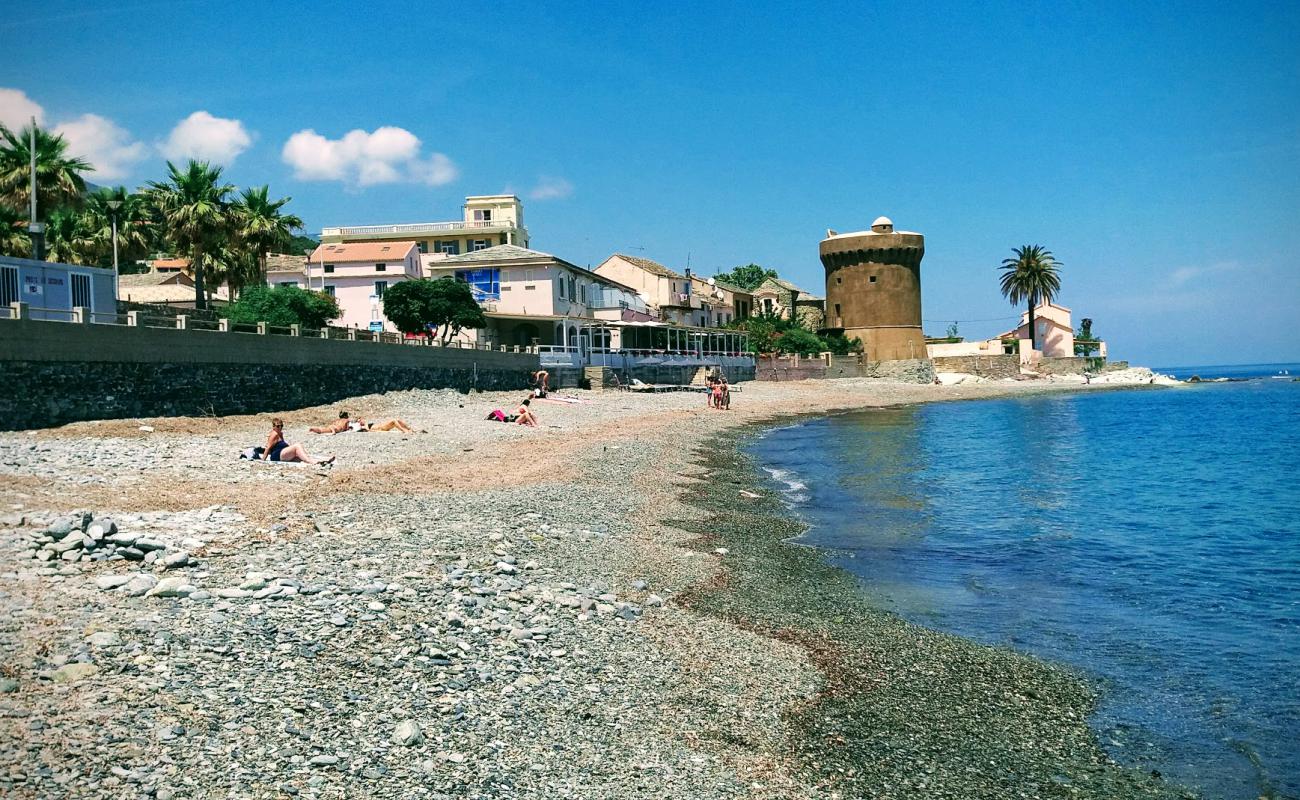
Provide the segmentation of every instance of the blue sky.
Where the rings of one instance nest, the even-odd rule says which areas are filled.
[[[524,197],[533,246],[584,265],[620,250],[705,272],[756,261],[821,294],[817,244],[827,229],[863,229],[880,213],[927,237],[923,302],[927,331],[938,335],[954,319],[970,338],[1001,332],[1016,313],[996,291],[996,266],[1017,244],[1042,243],[1065,263],[1062,303],[1093,320],[1116,356],[1154,365],[1300,360],[1300,7],[1293,3],[1114,4],[817,4],[795,9],[752,3],[623,7],[619,4],[228,3],[42,3],[13,4],[0,25],[0,120],[40,111],[44,125],[62,126],[120,182],[131,186],[161,175],[164,154],[211,154],[238,185],[269,183],[316,232],[324,225],[456,219],[464,195],[513,191]]]

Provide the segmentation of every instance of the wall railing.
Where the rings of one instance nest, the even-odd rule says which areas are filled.
[[[113,325],[128,327],[199,331],[227,334],[303,337],[411,346],[428,346],[489,351],[538,354],[537,346],[501,345],[451,340],[444,344],[432,337],[408,337],[398,333],[385,331],[381,332],[333,326],[317,329],[307,329],[299,325],[273,326],[265,322],[245,323],[222,318],[216,320],[196,319],[184,314],[173,316],[155,316],[136,311],[119,314],[93,311],[87,308],[57,309],[34,307],[24,303],[14,303],[7,306],[0,306],[0,320],[31,320],[69,324]]]

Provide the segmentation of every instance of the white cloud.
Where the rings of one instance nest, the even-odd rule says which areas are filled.
[[[282,159],[294,169],[295,176],[301,180],[338,180],[362,186],[390,183],[409,182],[438,186],[452,182],[459,175],[456,166],[445,154],[435,152],[423,157],[421,139],[401,127],[383,126],[372,132],[353,130],[338,139],[330,139],[310,129],[299,130],[287,140],[282,150]]]
[[[67,140],[69,155],[83,157],[95,167],[92,179],[119,179],[130,173],[131,167],[146,157],[148,151],[143,143],[132,140],[130,134],[110,120],[94,114],[87,113],[76,119],[58,124],[53,131]]]
[[[571,182],[563,178],[551,176],[541,176],[535,186],[529,191],[528,198],[535,200],[545,200],[566,198],[572,195],[574,188]]]
[[[216,117],[206,111],[196,111],[175,126],[166,140],[159,145],[159,151],[170,161],[182,161],[188,159],[207,161],[227,166],[251,145],[253,139],[240,120]]]
[[[21,90],[9,88],[0,88],[0,123],[14,131],[30,124],[31,118],[35,117],[38,124],[42,124],[44,120],[44,111],[43,107],[31,99]]]

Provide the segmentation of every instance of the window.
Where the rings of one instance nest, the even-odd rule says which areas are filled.
[[[477,301],[496,300],[500,298],[500,269],[484,269],[460,270],[456,271],[454,275],[456,280],[469,284],[472,293]]]
[[[82,307],[93,310],[93,302],[91,290],[91,279],[89,275],[84,273],[74,273],[70,274],[71,282],[71,293],[72,307]]]
[[[491,222],[492,218],[492,209],[477,209],[473,211],[473,217],[475,221],[484,222]]]
[[[418,249],[421,254],[427,254],[429,251],[429,243],[426,241],[421,241],[417,243],[418,245]]]
[[[576,284],[576,280],[573,276],[569,276],[568,280],[569,286],[569,297],[575,301],[577,297]]]
[[[331,297],[336,297],[336,285],[324,285],[324,293]]]
[[[842,277],[838,277],[838,275],[836,279],[837,284],[842,284]]]
[[[473,240],[471,250],[473,252],[486,249],[491,246],[490,241],[488,240]]]
[[[587,286],[584,282],[584,284],[580,284],[580,293],[581,303],[586,304],[588,295],[587,290]]]
[[[876,283],[877,281],[877,276],[873,275],[871,275],[869,279],[870,284],[871,283]]]
[[[563,300],[566,299],[566,281],[562,278],[558,282],[558,293],[559,299]]]
[[[387,267],[386,263],[375,263],[375,272],[385,272]]]
[[[837,302],[834,306],[834,311],[837,318],[841,316],[841,305]]]
[[[453,241],[435,242],[435,244],[443,254],[450,255],[459,255],[459,240],[451,240]]]
[[[280,287],[296,287],[300,285],[295,281],[282,281],[277,284]]]
[[[18,272],[16,267],[0,267],[0,306],[6,307],[15,302],[19,302],[18,285]]]
[[[323,269],[324,273],[329,274],[334,273],[335,269],[335,264],[324,264]]]
[[[373,294],[381,301],[388,285],[388,281],[374,281],[374,290]]]

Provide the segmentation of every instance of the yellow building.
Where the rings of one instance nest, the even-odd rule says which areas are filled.
[[[468,196],[462,208],[462,220],[454,221],[327,227],[321,233],[321,244],[405,241],[415,241],[422,254],[434,257],[459,255],[506,244],[528,248],[529,236],[523,221],[522,201],[515,195]]]

